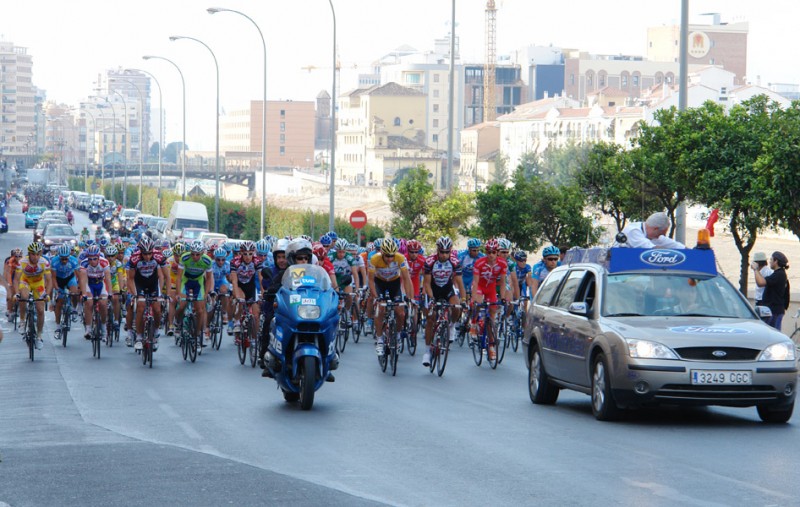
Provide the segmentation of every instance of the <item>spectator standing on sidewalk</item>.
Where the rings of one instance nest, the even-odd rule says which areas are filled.
[[[773,270],[768,266],[767,257],[764,252],[755,252],[753,256],[753,262],[758,264],[760,274],[765,278],[772,274]],[[763,303],[763,295],[766,288],[756,285],[755,292],[755,304],[760,307]]]
[[[769,266],[774,272],[765,278],[760,272],[758,264],[755,261],[751,263],[757,286],[766,288],[763,295],[763,305],[768,306],[772,312],[772,316],[768,324],[780,331],[784,314],[789,305],[789,294],[790,288],[786,271],[789,267],[787,257],[779,251],[774,251],[769,260]]]

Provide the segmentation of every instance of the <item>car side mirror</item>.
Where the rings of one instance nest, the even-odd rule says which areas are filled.
[[[756,306],[755,309],[758,315],[762,321],[767,322],[772,318],[772,313],[770,308],[766,306]]]
[[[589,311],[587,303],[583,302],[574,302],[569,305],[568,309],[569,313],[585,317],[588,316]]]

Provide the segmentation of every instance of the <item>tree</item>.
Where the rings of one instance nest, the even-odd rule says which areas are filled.
[[[408,172],[408,177],[393,187],[389,188],[387,192],[393,217],[390,223],[390,233],[396,237],[417,238],[426,221],[426,216],[435,197],[433,185],[428,182],[428,171],[422,168],[415,168]]]
[[[152,160],[158,160],[160,145],[158,142],[154,142],[151,146],[149,152],[149,158]]]
[[[456,189],[444,197],[437,197],[428,210],[426,222],[420,232],[420,240],[426,244],[434,244],[437,238],[443,235],[453,238],[457,237],[459,230],[472,220],[475,214],[474,194],[467,194]]]
[[[499,154],[494,158],[495,170],[494,174],[489,183],[492,184],[505,184],[508,180],[509,175],[508,170],[508,157]]]
[[[171,163],[177,163],[179,154],[182,146],[184,146],[182,142],[172,142],[167,145],[162,154],[164,161]],[[189,149],[188,145],[185,145],[185,150]]]

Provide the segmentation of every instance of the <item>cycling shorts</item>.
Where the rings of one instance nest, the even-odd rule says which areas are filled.
[[[253,301],[257,299],[259,294],[258,286],[255,281],[255,276],[249,283],[243,284],[239,283],[238,286],[242,291],[244,295],[244,299],[247,301]]]
[[[44,297],[45,293],[46,293],[44,279],[39,281],[30,283],[25,281],[21,281],[19,285],[20,291],[21,293],[23,289],[27,289],[32,294],[34,298],[38,299]]]
[[[215,279],[214,284],[214,290],[215,292],[219,292],[220,288],[223,286],[227,287],[230,293],[232,286],[233,285],[224,277],[220,279]]]
[[[108,295],[106,288],[105,283],[102,282],[98,284],[90,284],[92,283],[87,284],[91,296],[96,297],[107,297]]]
[[[160,290],[157,277],[153,277],[147,281],[135,281],[135,286],[137,294],[144,294],[149,296],[154,297],[160,296]]]
[[[486,302],[498,302],[498,297],[496,284],[492,284],[486,285],[482,284],[478,284],[475,293],[483,295]]]
[[[386,281],[376,278],[375,281],[375,285],[378,297],[383,297],[386,292],[388,292],[391,299],[394,299],[402,295],[401,290],[401,280],[400,278],[390,281]]]
[[[57,285],[58,289],[67,289],[78,286],[76,276],[75,278],[74,273],[71,277],[65,278],[56,277]]]
[[[452,282],[448,282],[445,286],[441,287],[434,285],[431,286],[434,301],[442,300],[449,301],[451,297],[455,295],[454,287]]]
[[[204,283],[203,279],[198,280],[192,279],[184,279],[182,283],[181,290],[181,295],[187,296],[191,293],[199,300],[205,299],[205,290]]]

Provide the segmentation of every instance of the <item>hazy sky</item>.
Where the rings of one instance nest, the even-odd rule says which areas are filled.
[[[215,51],[221,71],[221,106],[231,111],[262,95],[262,48],[256,29],[247,19],[232,13],[207,14],[206,7],[217,6],[240,10],[258,22],[267,43],[267,99],[313,100],[321,89],[331,89],[332,21],[328,0],[158,0],[0,0],[0,38],[28,48],[34,59],[34,84],[46,90],[48,99],[75,105],[91,94],[98,74],[112,67],[139,67],[156,74],[163,88],[168,141],[179,140],[181,124],[181,92],[178,74],[167,62],[140,59],[145,54],[164,56],[179,64],[187,83],[187,144],[193,149],[213,149],[215,93],[213,63],[207,50],[193,41],[168,41],[169,35],[185,35],[201,39]],[[645,54],[646,27],[679,22],[681,0],[563,0],[552,2],[533,0],[497,0],[498,54],[531,44],[569,47],[597,53]],[[336,11],[339,55],[343,66],[365,65],[404,43],[421,50],[432,49],[434,39],[443,37],[449,30],[451,0],[333,0]],[[800,66],[794,49],[800,3],[789,0],[690,0],[690,23],[711,22],[700,13],[721,12],[723,22],[746,21],[750,23],[748,54],[749,80],[761,76],[762,82],[800,82]],[[456,34],[460,37],[462,61],[483,62],[485,0],[456,0]],[[310,73],[300,68],[310,64],[321,68]],[[154,90],[151,104],[158,106]]]

